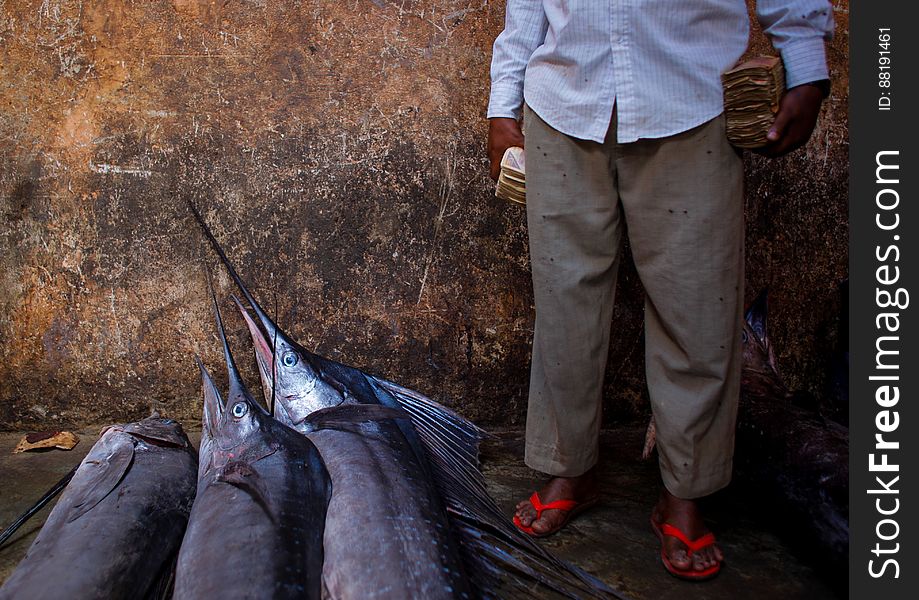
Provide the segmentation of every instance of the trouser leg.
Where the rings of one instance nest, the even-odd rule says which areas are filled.
[[[608,134],[606,144],[574,139],[552,129],[528,108],[525,113],[527,176],[527,216],[536,313],[526,434],[526,463],[536,470],[557,476],[582,475],[597,462],[603,379],[607,357],[622,226],[612,165],[615,133]]]
[[[722,117],[689,131],[663,140],[645,140],[622,146],[618,162],[619,188],[634,260],[646,293],[646,372],[650,398],[657,425],[657,438],[662,476],[667,489],[677,497],[694,498],[712,493],[730,482],[740,378],[743,287],[743,238],[742,161],[725,139]]]

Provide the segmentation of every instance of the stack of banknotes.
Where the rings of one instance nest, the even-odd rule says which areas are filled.
[[[495,193],[496,197],[525,205],[525,156],[523,148],[517,147],[509,147],[502,158],[500,172]]]
[[[744,62],[722,75],[727,136],[731,143],[740,148],[757,148],[765,146],[768,142],[766,135],[779,108],[779,103],[785,87],[784,72],[781,59],[777,57],[760,56]]]

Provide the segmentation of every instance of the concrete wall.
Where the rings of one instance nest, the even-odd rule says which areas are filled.
[[[194,198],[260,298],[307,347],[417,388],[488,425],[515,425],[523,421],[533,315],[523,210],[494,199],[484,157],[490,43],[503,27],[504,3],[475,0],[373,1],[206,0],[140,1],[7,0],[0,12],[0,428],[85,424],[139,417],[155,406],[189,423],[198,419],[200,402],[193,353],[220,367],[202,264],[215,264],[183,202]],[[830,52],[836,82],[819,128],[807,149],[777,162],[748,158],[748,297],[766,283],[772,287],[774,332],[782,363],[793,385],[816,389],[823,372],[822,358],[836,284],[846,271],[847,109],[847,1],[837,6],[838,32]],[[622,272],[608,387],[610,418],[636,418],[647,409],[642,384],[641,289],[632,267]],[[247,351],[238,318],[228,319],[240,352]],[[223,271],[216,270],[216,288],[223,297],[233,290]]]

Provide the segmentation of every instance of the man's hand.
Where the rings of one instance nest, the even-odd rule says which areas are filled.
[[[510,147],[524,147],[524,138],[517,120],[510,118],[489,118],[488,151],[490,163],[490,178],[497,181],[499,174],[501,161],[506,150]]]
[[[779,111],[773,124],[767,135],[769,143],[765,146],[756,150],[757,153],[774,158],[788,153],[804,145],[810,137],[815,126],[823,97],[823,93],[819,87],[804,84],[790,89],[783,96],[780,103]]]

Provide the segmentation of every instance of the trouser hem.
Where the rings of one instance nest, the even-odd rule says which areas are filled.
[[[661,474],[665,488],[673,495],[682,499],[696,499],[710,495],[727,486],[732,479],[733,461],[729,460],[713,467],[702,473],[675,473],[664,464],[660,465]]]
[[[527,442],[525,452],[525,464],[535,470],[556,477],[576,477],[582,475],[597,464],[599,451],[595,449],[582,453],[562,456],[551,446]]]

